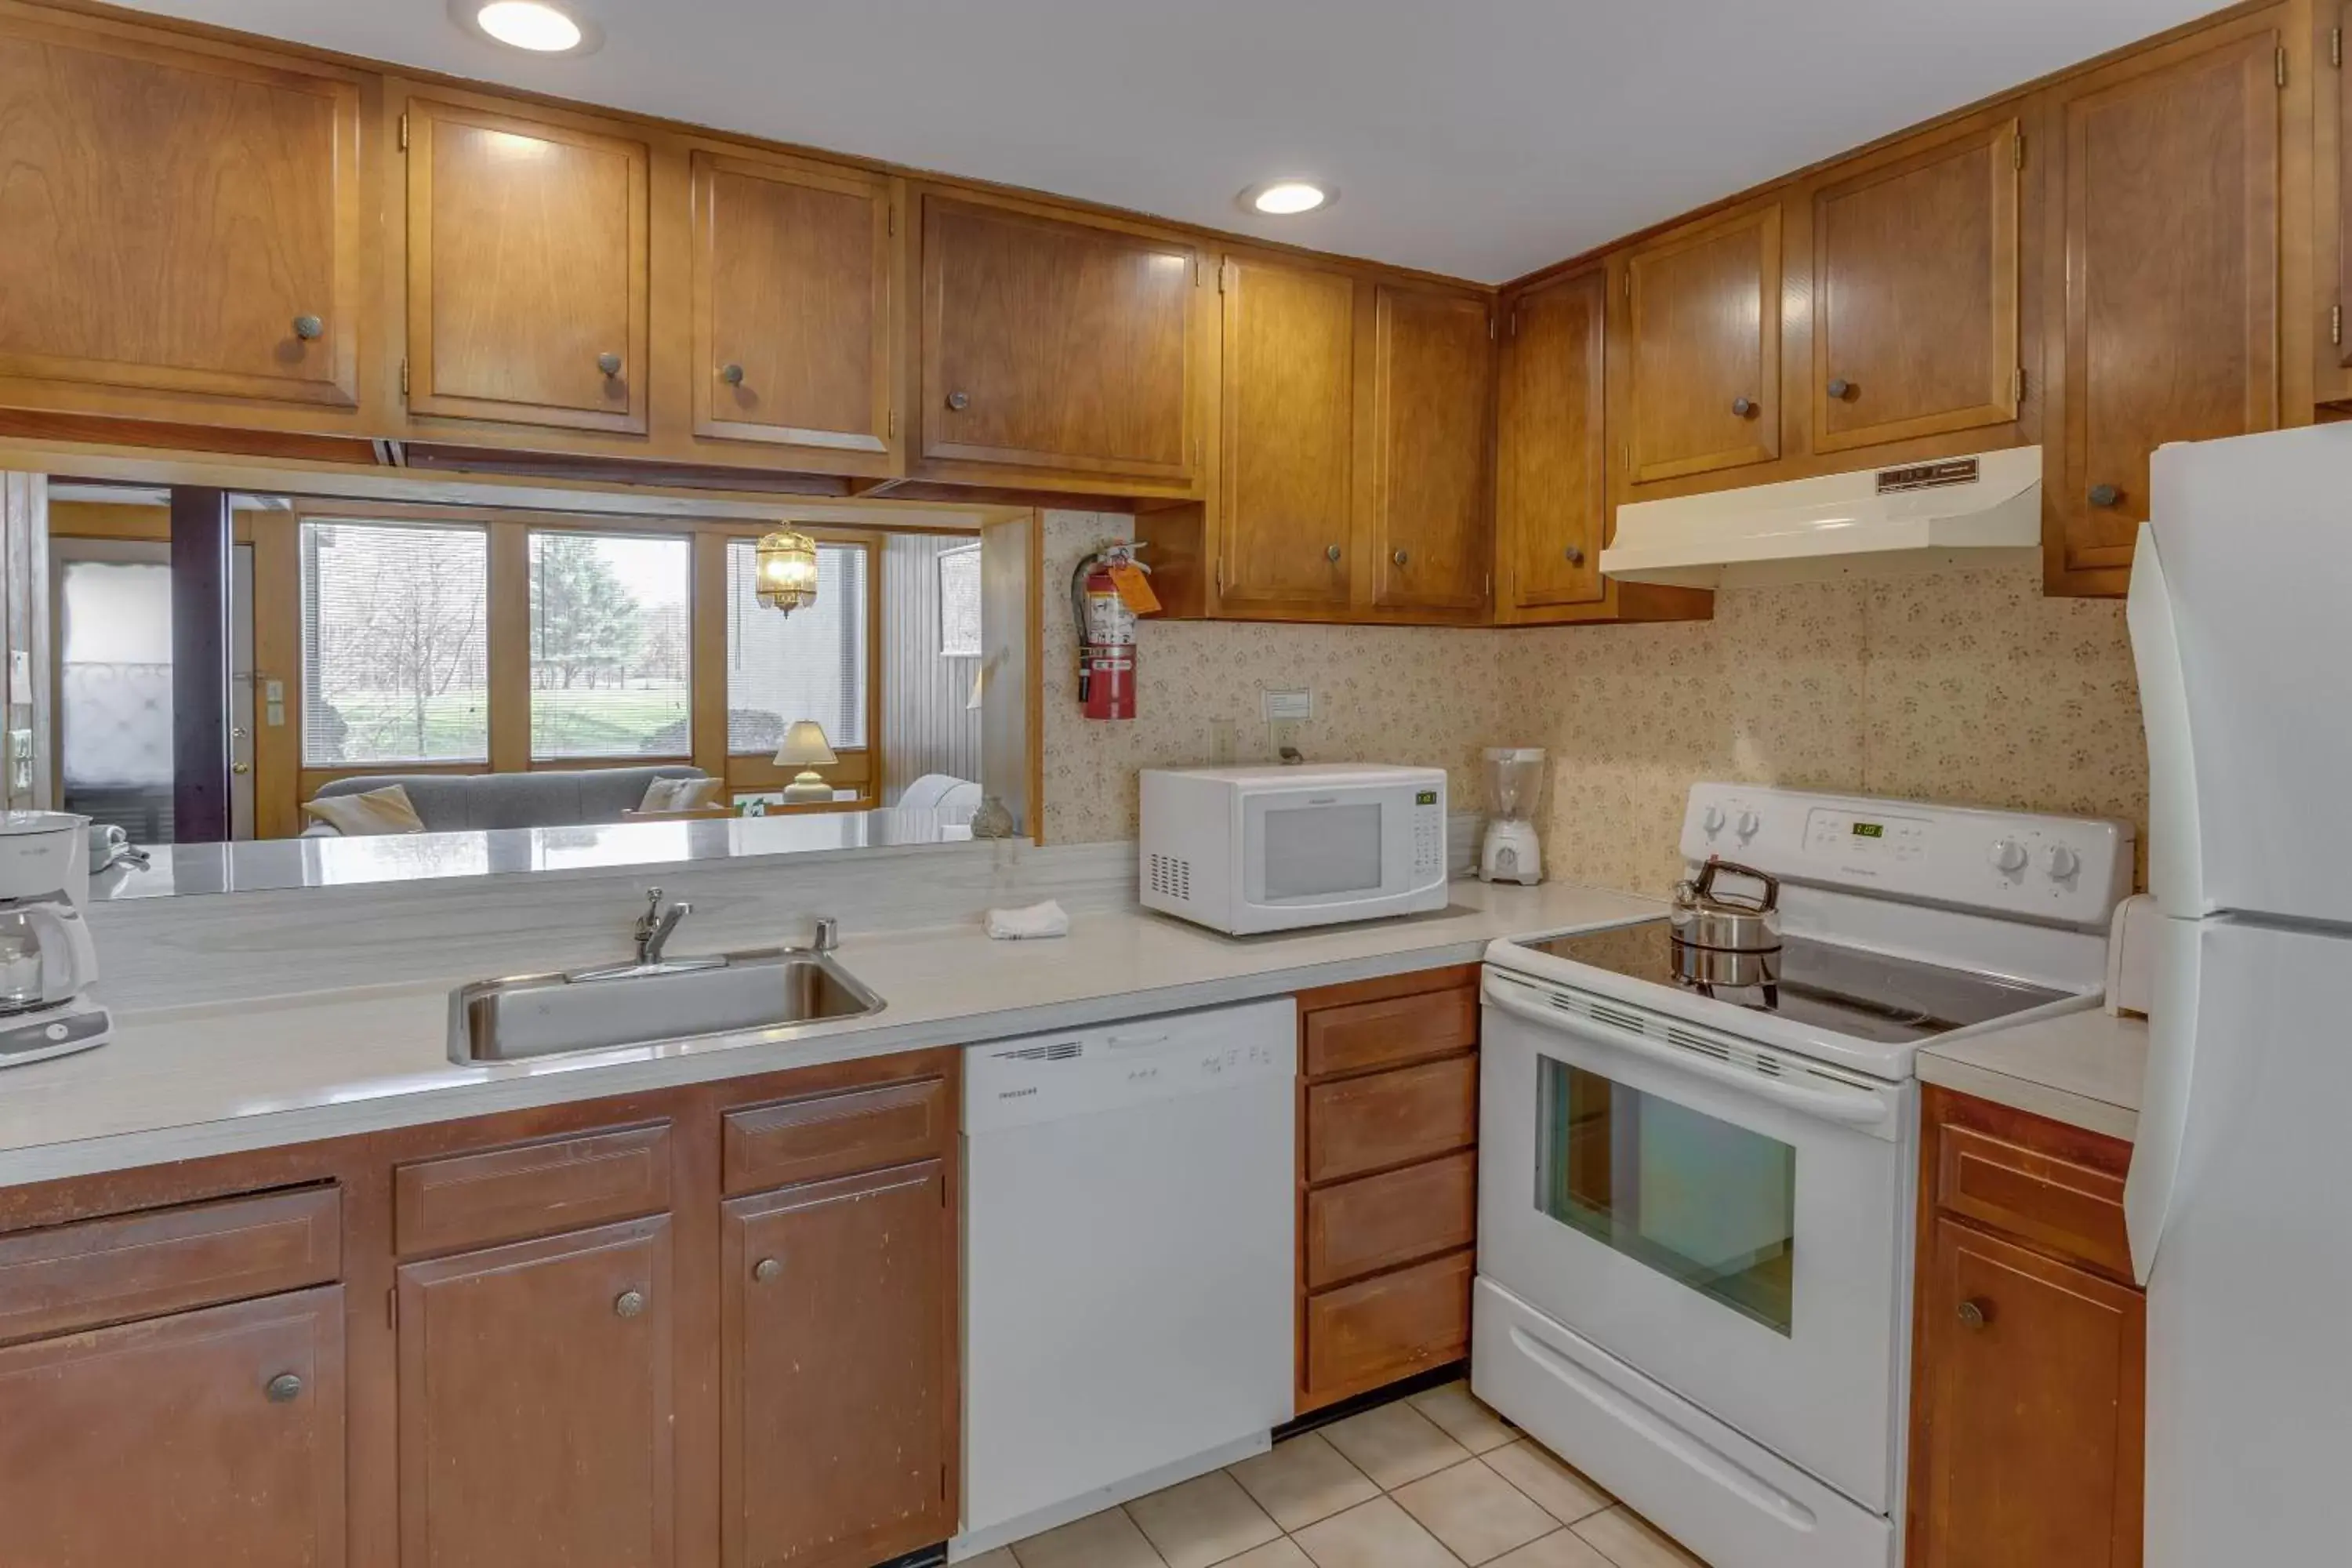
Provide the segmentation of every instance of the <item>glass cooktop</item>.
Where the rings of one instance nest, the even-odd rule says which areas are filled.
[[[1517,944],[1540,952],[1868,1041],[1895,1045],[1917,1041],[2063,999],[2068,994],[2001,978],[1794,936],[1786,937],[1777,966],[1755,984],[1710,984],[1685,979],[1679,970],[1667,920],[1660,920]]]

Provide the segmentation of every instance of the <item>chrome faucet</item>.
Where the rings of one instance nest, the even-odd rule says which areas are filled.
[[[647,889],[648,905],[634,927],[639,967],[650,967],[661,964],[666,945],[683,918],[692,912],[692,904],[681,901],[664,907],[664,889],[656,886]]]

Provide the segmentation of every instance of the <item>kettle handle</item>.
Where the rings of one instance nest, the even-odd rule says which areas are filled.
[[[79,909],[46,903],[28,906],[26,912],[37,923],[45,924],[56,931],[65,945],[68,962],[62,975],[45,976],[42,999],[45,1004],[56,1004],[70,999],[95,981],[97,966],[94,943]]]
[[[1771,912],[1777,910],[1780,881],[1775,877],[1746,865],[1724,860],[1720,857],[1709,856],[1693,887],[1693,899],[1712,898],[1714,881],[1719,870],[1760,882],[1764,890],[1757,905],[1757,913]]]

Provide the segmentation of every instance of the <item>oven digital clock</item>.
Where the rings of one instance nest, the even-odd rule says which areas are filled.
[[[1851,826],[1851,832],[1853,837],[1874,839],[1883,838],[1885,832],[1884,825],[1876,823],[1855,821]]]

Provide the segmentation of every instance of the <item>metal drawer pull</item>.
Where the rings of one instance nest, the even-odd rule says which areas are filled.
[[[1748,417],[1756,412],[1757,405],[1754,401],[1743,395],[1735,398],[1731,405],[1732,412],[1738,416],[1743,418]]]
[[[780,1260],[772,1257],[761,1258],[751,1270],[754,1280],[762,1283],[773,1282],[782,1275],[783,1268]]]
[[[305,1386],[301,1376],[287,1372],[270,1379],[265,1386],[265,1394],[269,1402],[280,1404],[289,1403],[299,1397]]]
[[[624,1292],[614,1301],[614,1310],[616,1315],[625,1319],[631,1319],[641,1315],[646,1309],[646,1299],[644,1293],[634,1289]]]
[[[616,377],[623,368],[623,358],[618,353],[608,352],[597,355],[596,365],[606,377]]]
[[[730,363],[723,366],[719,373],[719,380],[731,386],[740,385],[746,377],[743,367],[739,363]]]
[[[1341,561],[1343,554],[1342,547],[1335,543],[1327,546],[1324,555],[1327,562],[1337,563]]]
[[[1391,559],[1394,564],[1401,568],[1406,566],[1409,559],[1407,552],[1402,549],[1398,549],[1393,552]]]
[[[304,341],[315,340],[322,335],[324,331],[324,322],[319,316],[306,313],[294,318],[292,328],[297,337]]]
[[[2090,489],[2088,499],[2093,507],[2110,508],[2117,504],[2122,495],[2117,487],[2103,483],[2095,486]]]
[[[1964,1300],[1959,1304],[1957,1314],[1959,1321],[1970,1330],[1981,1330],[1992,1321],[1992,1310],[1990,1303],[1972,1299]]]
[[[948,405],[951,410],[961,411],[969,407],[971,399],[966,392],[956,391],[949,394],[946,400]]]
[[[1843,378],[1834,378],[1828,383],[1827,391],[1830,398],[1842,400],[1846,398],[1853,392],[1853,384]]]
[[[1571,565],[1580,566],[1583,563],[1585,556],[1580,547],[1572,544],[1566,547],[1563,552],[1564,559]]]

